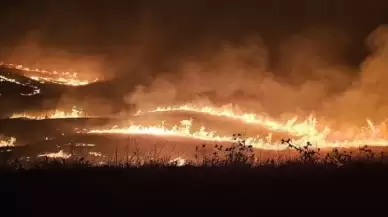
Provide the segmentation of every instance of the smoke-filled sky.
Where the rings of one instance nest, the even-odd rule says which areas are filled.
[[[370,117],[383,118],[388,114],[388,101],[385,96],[386,71],[388,64],[388,29],[385,25],[388,21],[388,2],[384,0],[357,1],[351,0],[331,0],[211,1],[185,0],[157,1],[144,0],[122,1],[87,1],[13,0],[2,4],[0,15],[1,32],[0,37],[0,58],[6,62],[19,63],[42,68],[80,71],[86,76],[95,75],[109,79],[116,79],[111,88],[120,90],[124,102],[142,107],[196,100],[238,104],[242,107],[275,115],[298,112],[305,113],[314,112],[330,116],[334,115],[349,119]]]

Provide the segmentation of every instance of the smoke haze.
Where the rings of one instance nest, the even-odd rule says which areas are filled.
[[[290,113],[307,114],[314,113],[324,117],[342,119],[348,121],[363,121],[367,118],[378,120],[387,117],[388,101],[385,96],[385,85],[388,80],[386,73],[388,62],[388,27],[384,25],[388,20],[388,4],[383,1],[368,1],[368,5],[350,1],[285,1],[277,0],[265,3],[254,1],[226,1],[222,4],[214,2],[204,3],[196,1],[133,1],[129,3],[97,1],[93,4],[87,3],[40,1],[23,1],[23,7],[15,7],[16,3],[9,3],[2,15],[2,27],[9,32],[2,35],[0,56],[3,61],[25,64],[29,66],[67,71],[81,71],[81,76],[90,77],[96,76],[110,81],[108,88],[120,102],[136,106],[139,110],[158,106],[194,102],[198,104],[234,104],[244,110],[267,113],[273,116],[280,116]],[[93,102],[107,104],[105,100],[94,98]]]
[[[341,47],[345,41],[343,34],[330,31],[329,37],[317,39],[303,33],[293,36],[282,44],[281,51],[282,75],[270,71],[268,51],[261,39],[251,40],[237,46],[223,45],[221,49],[196,60],[183,60],[178,63],[178,73],[157,76],[149,86],[139,86],[125,97],[126,102],[137,105],[141,108],[150,108],[155,106],[177,104],[193,100],[197,103],[210,102],[233,103],[244,109],[248,109],[258,112],[264,112],[277,116],[286,112],[307,114],[312,112],[331,117],[343,118],[348,121],[369,118],[382,118],[386,116],[386,108],[388,101],[384,98],[385,86],[387,77],[384,72],[387,66],[387,26],[380,26],[367,37],[367,43],[371,53],[358,67],[350,66],[340,61]],[[324,36],[325,32],[319,31]]]

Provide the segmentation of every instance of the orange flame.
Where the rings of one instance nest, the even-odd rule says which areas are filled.
[[[67,159],[71,157],[72,155],[67,153],[62,150],[59,151],[54,153],[47,153],[38,155],[38,157],[42,157],[55,158],[60,158]]]
[[[77,72],[65,72],[51,71],[40,69],[32,69],[28,67],[22,66],[24,65],[10,64],[0,62],[0,66],[6,67],[8,68],[17,69],[23,71],[25,76],[37,81],[41,83],[45,83],[47,82],[60,84],[64,85],[75,86],[81,86],[96,82],[100,79],[96,78],[93,80],[88,80],[80,79]]]
[[[54,119],[73,118],[79,118],[84,117],[83,111],[75,106],[74,105],[71,112],[67,112],[58,110],[53,111],[53,112],[33,114],[34,113],[17,113],[10,116],[11,119],[21,118],[24,119],[32,119],[37,120],[50,119]]]
[[[264,116],[260,116],[256,114],[252,113],[238,113],[231,109],[226,106],[220,108],[209,106],[200,107],[189,104],[178,106],[158,107],[156,109],[144,112],[140,110],[135,114],[140,115],[149,112],[167,112],[182,111],[200,113],[214,116],[223,117],[239,120],[245,123],[250,124],[259,125],[265,128],[275,132],[285,132],[295,136],[317,135],[319,133],[317,129],[317,121],[315,117],[311,116],[307,117],[305,121],[297,123],[297,116],[283,123],[276,121]],[[324,128],[324,132],[325,131],[329,130]]]
[[[144,134],[153,135],[172,136],[176,136],[207,141],[230,142],[235,142],[234,138],[230,136],[225,136],[219,135],[214,131],[206,130],[206,128],[202,126],[199,131],[192,131],[192,120],[181,120],[181,126],[174,126],[170,128],[165,127],[163,121],[161,125],[152,126],[148,126],[135,125],[133,124],[126,128],[119,128],[115,126],[109,129],[99,129],[89,130],[88,133],[107,134]],[[311,134],[302,136],[294,140],[293,144],[297,146],[304,146],[306,142],[310,142],[317,147],[321,148],[340,147],[348,148],[355,147],[359,147],[363,145],[380,146],[388,146],[388,139],[383,138],[376,135],[376,131],[372,132],[372,134],[365,133],[361,133],[355,136],[352,140],[346,139],[346,135],[337,134],[341,132],[336,132],[337,139],[330,139],[329,134],[330,130],[325,132],[319,132],[314,135]],[[272,140],[272,135],[270,132],[265,138],[259,136],[246,138],[246,144],[258,148],[272,150],[286,149],[288,146]]]
[[[0,147],[8,147],[15,146],[16,138],[12,137],[6,138],[8,137],[0,136]]]
[[[171,136],[188,137],[190,138],[211,141],[230,141],[233,139],[230,137],[217,136],[213,131],[208,131],[205,127],[201,127],[199,131],[191,132],[192,120],[180,120],[181,127],[176,125],[171,128],[170,129],[164,126],[164,121],[160,125],[150,126],[149,127],[138,125],[133,124],[126,128],[119,128],[115,125],[113,128],[100,130],[94,129],[96,130],[89,130],[88,133],[95,133],[102,134],[100,133],[117,134],[146,134],[150,135]]]

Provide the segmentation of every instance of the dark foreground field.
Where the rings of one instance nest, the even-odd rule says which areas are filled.
[[[323,215],[338,216],[348,216],[356,214],[374,216],[380,212],[379,216],[385,216],[387,212],[388,180],[388,165],[381,163],[356,162],[342,167],[337,167],[319,164],[286,164],[282,166],[264,165],[254,168],[229,166],[225,167],[150,167],[134,168],[112,167],[88,167],[78,166],[70,168],[59,167],[53,168],[47,167],[25,171],[4,171],[0,173],[1,181],[1,206],[4,212],[10,214],[3,216],[39,215],[55,216],[59,215],[84,216],[221,216],[248,216],[279,215],[288,216],[299,215],[319,216]]]
[[[129,160],[118,162],[117,157],[107,165],[99,166],[79,156],[66,160],[39,159],[26,167],[18,160],[10,160],[2,164],[0,171],[0,184],[1,206],[6,216],[44,215],[89,216],[266,216],[318,215],[347,216],[357,214],[369,216],[385,216],[387,212],[388,180],[388,158],[383,151],[378,153],[367,147],[361,147],[356,154],[346,150],[336,150],[322,152],[308,145],[302,148],[294,147],[290,141],[290,148],[298,154],[293,159],[261,160],[256,158],[254,149],[240,141],[228,147],[211,149],[216,151],[198,158],[198,162],[187,162],[186,166],[179,166],[162,159],[149,159],[143,163],[135,156],[134,161]]]

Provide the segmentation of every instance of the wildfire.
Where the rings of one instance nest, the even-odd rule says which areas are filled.
[[[255,123],[267,128],[274,132],[287,132],[293,139],[293,144],[297,146],[304,146],[308,142],[312,143],[315,147],[323,148],[338,147],[352,148],[350,147],[359,147],[364,145],[377,146],[388,146],[388,139],[385,134],[386,130],[385,125],[375,125],[368,119],[368,126],[364,128],[349,128],[345,130],[335,130],[325,127],[320,131],[317,127],[317,119],[311,116],[304,122],[300,123],[296,123],[296,118],[290,120],[284,123],[274,121],[263,118],[253,114],[237,115],[230,110],[224,111],[217,110],[207,107],[200,110],[196,110],[191,107],[178,107],[179,108],[185,108],[190,111],[205,113],[218,116],[225,116],[242,120],[247,123]],[[203,126],[197,131],[192,131],[192,120],[182,120],[180,126],[174,126],[170,128],[165,127],[163,122],[159,125],[149,127],[137,125],[131,125],[126,128],[118,128],[117,126],[110,129],[98,130],[92,130],[88,133],[108,133],[131,134],[145,134],[171,136],[177,136],[207,141],[230,142],[236,141],[230,136],[223,136],[218,134],[214,131],[209,131]],[[250,137],[246,138],[246,144],[257,148],[275,150],[284,149],[288,148],[287,144],[279,144],[279,141],[272,141],[272,132],[265,137]],[[167,107],[169,108],[159,108],[150,112],[163,111],[178,111],[177,107]],[[243,117],[251,117],[245,119]]]
[[[0,61],[0,66],[9,68],[16,69],[23,71],[25,76],[37,81],[41,83],[46,83],[46,82],[59,84],[73,86],[81,86],[89,84],[98,81],[98,77],[93,80],[89,80],[81,79],[78,74],[77,72],[65,72],[51,71],[40,69],[33,69],[22,65],[12,64],[8,64],[1,62]]]
[[[226,106],[220,108],[209,106],[200,107],[188,104],[187,105],[175,106],[161,107],[157,107],[156,109],[144,112],[140,110],[135,114],[140,115],[149,112],[167,112],[182,111],[200,113],[214,116],[231,118],[232,119],[239,120],[245,123],[259,125],[265,128],[275,132],[284,132],[296,136],[316,135],[319,133],[317,129],[317,121],[315,117],[311,116],[307,118],[302,122],[297,123],[297,116],[283,123],[276,121],[270,119],[270,118],[252,113],[238,113],[231,109]]]
[[[67,112],[58,110],[55,110],[55,111],[42,114],[42,113],[35,114],[31,113],[19,113],[11,115],[11,119],[21,118],[24,119],[32,119],[37,120],[50,119],[54,119],[73,118],[79,118],[84,117],[84,112],[80,109],[79,109],[75,106],[74,105],[71,112]]]
[[[12,137],[6,138],[8,137],[0,136],[0,147],[8,147],[15,146],[16,138]]]
[[[88,133],[105,134],[103,133],[112,134],[143,134],[150,135],[171,136],[186,137],[196,139],[211,141],[230,141],[233,139],[230,137],[217,136],[213,131],[208,130],[202,126],[199,131],[191,132],[192,124],[192,120],[180,120],[180,126],[175,125],[170,129],[164,126],[164,121],[160,125],[150,126],[132,125],[126,128],[119,128],[115,126],[112,128],[108,129],[96,130],[98,129],[88,131]]]

